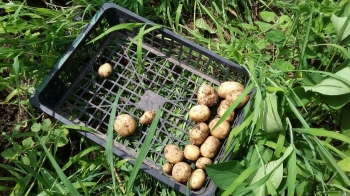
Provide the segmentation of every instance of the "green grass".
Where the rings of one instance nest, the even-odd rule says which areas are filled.
[[[225,150],[225,154],[231,164],[220,163],[208,166],[208,173],[218,187],[217,195],[269,194],[306,195],[346,195],[350,186],[348,161],[350,154],[349,146],[350,140],[349,108],[350,93],[349,38],[350,4],[345,1],[310,1],[302,3],[298,1],[231,1],[217,0],[204,2],[183,0],[179,1],[126,1],[115,2],[128,9],[172,30],[221,55],[244,66],[249,72],[248,88],[255,89],[250,101],[245,108],[245,118],[241,126],[234,128],[231,132]],[[29,103],[28,97],[100,7],[102,1],[76,0],[74,6],[69,5],[61,7],[51,4],[46,8],[31,7],[24,3],[0,3],[0,8],[5,10],[6,14],[0,20],[0,72],[10,70],[10,74],[0,80],[0,89],[8,92],[6,98],[0,102],[0,106],[15,105],[29,113],[29,117],[23,120],[8,133],[2,132],[8,146],[0,155],[11,164],[0,164],[1,168],[9,172],[10,176],[0,177],[0,182],[5,181],[12,182],[13,186],[0,186],[0,191],[7,191],[13,195],[61,195],[68,194],[95,195],[120,195],[127,191],[131,195],[146,195],[151,192],[160,195],[179,195],[175,191],[143,172],[139,172],[124,159],[111,155],[111,148],[104,149],[83,138],[76,138],[74,132],[77,128],[46,120],[42,121],[40,116]],[[26,132],[20,132],[27,123],[31,129]],[[77,13],[83,17],[82,21],[75,20]],[[129,24],[125,26],[131,28],[142,24]],[[138,157],[138,167],[144,157]],[[179,115],[183,115],[180,108],[176,108]],[[180,134],[177,130],[170,130],[173,134]],[[241,169],[233,172],[232,167]],[[235,104],[229,108],[235,109]],[[174,91],[181,92],[181,88]]]

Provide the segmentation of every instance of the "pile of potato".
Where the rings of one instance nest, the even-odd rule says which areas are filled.
[[[244,91],[244,86],[238,82],[230,81],[225,81],[219,86],[217,91],[211,86],[207,84],[201,84],[197,93],[198,104],[190,109],[189,114],[189,118],[197,124],[189,131],[190,140],[191,144],[187,145],[183,151],[177,146],[173,144],[167,145],[164,149],[164,155],[168,162],[163,165],[163,171],[168,174],[171,174],[175,180],[181,183],[185,183],[190,179],[190,188],[194,190],[199,189],[204,185],[206,177],[205,170],[205,164],[213,164],[211,159],[215,157],[220,148],[221,144],[220,140],[223,140],[227,138],[231,129],[231,124],[236,116],[234,110],[214,131],[213,128],[220,118],[230,106],[240,95]],[[217,105],[220,98],[222,99],[217,110],[215,118],[210,120],[211,113],[210,108]],[[249,101],[249,94],[238,104],[237,109],[242,107]],[[196,162],[196,169],[192,172],[191,168],[187,162],[192,162]],[[187,161],[183,161],[186,157]]]

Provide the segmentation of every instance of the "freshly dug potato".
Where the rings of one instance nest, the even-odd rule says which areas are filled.
[[[227,96],[230,92],[235,91],[242,92],[244,90],[244,86],[241,83],[232,81],[228,81],[221,83],[219,87],[218,88],[218,93],[221,98],[226,99]]]
[[[189,165],[187,163],[183,162],[178,162],[173,166],[172,175],[175,180],[179,182],[183,183],[187,182],[191,175],[191,169]]]
[[[199,88],[197,94],[198,103],[202,105],[204,105],[209,106],[207,107],[213,106],[217,104],[219,98],[217,93],[215,89],[211,86],[207,84],[202,84]]]
[[[178,146],[172,144],[168,144],[164,149],[165,158],[169,161],[169,162],[174,164],[182,161],[184,157],[184,153],[183,152]]]
[[[213,130],[212,130],[215,125],[221,119],[219,118],[215,118],[209,123],[209,127],[211,131],[211,135],[219,139],[226,139],[228,135],[230,132],[230,126],[229,122],[225,120],[217,127]]]
[[[201,169],[197,169],[191,174],[190,181],[190,188],[193,190],[199,189],[203,186],[205,181],[205,176],[206,178],[204,171]]]
[[[162,166],[162,169],[165,173],[170,174],[172,171],[173,166],[168,162],[166,163]]]
[[[98,70],[98,73],[100,76],[105,78],[110,76],[112,73],[113,68],[112,67],[109,63],[105,63],[101,65]]]
[[[198,146],[194,145],[187,145],[184,150],[184,154],[185,158],[186,158],[191,161],[195,161],[199,158],[201,154],[200,155],[200,150]]]
[[[238,91],[234,91],[230,92],[227,96],[226,99],[230,105],[231,104],[234,102],[235,102],[242,92]],[[242,108],[249,100],[250,96],[248,95],[246,95],[243,99],[238,105],[236,108]]]
[[[136,121],[131,115],[127,114],[122,114],[118,116],[117,117],[114,123],[114,130],[120,135],[124,137],[126,137],[132,135],[135,131],[137,127],[137,123]]]
[[[149,111],[146,111],[140,118],[139,122],[142,124],[148,124],[152,123],[153,120],[155,116],[155,111],[153,110]]]
[[[200,147],[200,151],[203,157],[211,158],[215,157],[215,156],[219,149],[220,145],[220,140],[217,138],[213,136],[209,136]]]
[[[210,109],[205,105],[197,105],[193,107],[192,107],[189,112],[189,116],[191,120],[198,123],[199,122],[204,122],[209,119],[211,112],[210,114]]]
[[[222,117],[223,115],[227,110],[230,106],[229,102],[227,100],[223,100],[220,104],[217,110],[217,113],[218,117]],[[229,115],[225,120],[229,122],[230,124],[234,119],[235,115],[235,111],[232,111]]]
[[[212,160],[210,158],[204,157],[200,157],[196,162],[196,168],[201,169],[205,169],[205,165],[208,164],[212,164]]]
[[[205,140],[208,137],[209,133],[209,128],[205,123],[199,122],[201,123],[197,123],[195,127],[192,128],[189,132],[190,136],[190,140],[192,144],[197,145],[201,145]]]

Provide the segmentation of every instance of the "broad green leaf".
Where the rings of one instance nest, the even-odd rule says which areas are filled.
[[[281,60],[277,60],[276,62],[275,60],[274,67],[283,71],[287,71],[292,70],[295,68],[290,62],[290,61]]]
[[[49,131],[49,128],[51,124],[51,120],[48,118],[46,118],[43,123],[41,127],[42,130],[45,131]]]
[[[321,98],[332,108],[337,110],[340,109],[348,103],[350,102],[350,93],[346,94],[333,96],[327,95],[322,95]]]
[[[29,138],[24,139],[22,142],[23,147],[25,148],[29,148],[33,146],[34,145],[34,141],[33,141],[32,137],[27,137]]]
[[[325,78],[326,77],[324,77],[319,73],[303,73],[303,84],[306,86],[313,86],[318,84],[322,82]]]
[[[265,22],[257,21],[254,23],[259,26],[261,28],[262,32],[265,32],[269,30],[272,26],[271,24]],[[261,39],[259,40],[263,40],[265,39]]]
[[[31,165],[30,160],[28,156],[22,156],[22,160],[23,164],[30,166]]]
[[[8,149],[4,150],[1,154],[2,157],[6,159],[11,159],[17,154],[11,149]]]
[[[272,30],[268,32],[267,32],[265,36],[265,38],[266,38],[272,42],[276,44],[280,44],[285,41],[286,38],[284,32],[279,30]]]
[[[313,93],[308,91],[307,93],[302,87],[297,87],[293,89],[293,90],[295,94],[291,93],[289,97],[290,99],[294,105],[300,107],[300,106],[304,106],[309,102],[313,95]]]
[[[281,119],[279,115],[277,107],[278,107],[277,102],[278,97],[277,97],[276,93],[268,93],[264,101],[264,110],[262,128],[263,130],[269,133],[280,131],[284,129]]]
[[[331,19],[332,24],[338,36],[341,36],[340,38],[342,40],[346,39],[350,34],[350,27],[349,23],[350,22],[346,23],[347,19],[347,17],[339,17],[334,14],[332,14]],[[346,26],[344,31],[341,35],[341,29],[344,27],[342,26]]]
[[[349,113],[350,109],[350,103],[346,104],[341,110],[342,117],[341,118],[341,133],[348,137],[349,139],[350,137],[350,111]]]
[[[228,188],[233,181],[237,178],[244,169],[244,167],[238,161],[234,160],[230,161],[216,164],[206,165],[206,171],[208,175],[213,181],[215,185],[224,190]]]
[[[196,18],[195,25],[196,27],[201,29],[204,30],[205,30],[212,34],[216,33],[217,31],[211,28],[203,18],[198,18],[197,20]]]
[[[350,172],[350,157],[348,157],[338,162],[338,164],[343,171],[346,172]]]
[[[276,15],[274,12],[271,12],[263,11],[259,13],[259,14],[264,21],[269,22],[275,21]]]
[[[280,162],[280,160],[275,160],[277,161],[272,161],[261,167],[260,167],[253,180],[251,184],[253,184],[261,179],[267,174],[269,173],[277,167],[278,167],[272,174],[269,180],[271,180],[270,181],[275,189],[277,189],[281,183],[282,182],[283,174],[283,163],[279,164]],[[266,189],[265,184],[257,189],[254,190],[255,195],[266,195]]]
[[[349,85],[346,84],[338,79],[337,79],[333,77],[329,77],[325,79],[320,83],[314,86],[304,86],[304,89],[307,91],[312,91],[320,93],[324,95],[341,95],[350,93],[350,89]],[[345,68],[335,73],[335,75],[337,75],[343,78],[348,78],[348,77],[350,74],[350,69],[349,67],[345,67]]]

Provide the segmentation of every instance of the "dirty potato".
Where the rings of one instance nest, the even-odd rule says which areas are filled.
[[[209,128],[211,132],[211,135],[217,138],[222,140],[227,138],[227,137],[230,132],[230,123],[225,120],[218,126],[213,130],[214,127],[220,119],[221,118],[214,118],[209,124]]]
[[[173,178],[177,181],[183,183],[187,182],[191,175],[191,169],[189,165],[187,163],[183,162],[178,162],[173,166],[172,173]]]
[[[227,101],[230,105],[237,100],[237,99],[241,94],[243,92],[237,91],[233,91],[229,93],[226,98]],[[242,108],[249,100],[250,96],[248,95],[246,95],[243,99],[238,105],[236,108]]]
[[[204,105],[209,106],[207,107],[213,106],[217,104],[219,98],[217,93],[215,89],[211,86],[207,84],[202,84],[199,88],[197,94],[198,103],[202,105]]]
[[[140,118],[139,122],[142,124],[148,124],[152,123],[153,120],[155,116],[155,111],[153,110],[149,111],[146,111]]]
[[[209,136],[204,142],[201,146],[200,149],[201,155],[204,157],[210,158],[214,158],[219,149],[220,145],[220,140],[217,138],[213,136]]]
[[[111,75],[113,70],[112,66],[108,63],[105,63],[101,65],[98,70],[98,73],[100,76],[105,78],[110,76]]]
[[[242,92],[244,90],[244,86],[241,83],[232,81],[228,81],[221,83],[219,87],[218,88],[218,93],[221,98],[226,99],[227,96],[230,92],[235,91]]]
[[[137,123],[136,121],[131,115],[127,114],[122,114],[118,116],[117,117],[114,123],[114,130],[120,135],[124,137],[126,137],[132,135],[135,131],[137,127]]]
[[[172,171],[173,166],[168,162],[166,163],[162,166],[163,173],[164,172],[168,174],[170,174]]]
[[[212,160],[210,158],[204,157],[200,157],[196,162],[196,168],[201,169],[205,169],[205,165],[210,164],[212,164]]]
[[[209,134],[209,126],[208,128],[207,124],[200,122],[201,123],[197,123],[189,132],[190,136],[190,140],[192,144],[197,145],[199,145],[203,143],[208,136]]]
[[[200,150],[198,146],[194,145],[187,145],[184,150],[184,154],[185,158],[191,161],[195,161],[199,158],[201,154],[200,155]]]
[[[223,115],[227,110],[230,106],[229,102],[227,100],[223,100],[220,104],[217,110],[217,113],[218,117],[222,117]],[[225,120],[229,122],[230,124],[234,119],[235,115],[235,111],[233,111],[228,115],[230,116],[227,116]]]
[[[204,184],[205,180],[205,176],[206,178],[204,171],[201,169],[197,169],[191,174],[190,181],[190,187],[192,190],[196,190],[201,188]]]
[[[183,152],[178,146],[172,144],[168,144],[164,149],[164,153],[165,157],[169,162],[174,164],[182,161],[184,157],[184,153]]]
[[[209,119],[211,112],[210,114],[210,109],[205,105],[196,105],[190,109],[189,114],[190,119],[197,123],[200,122],[204,122]]]

